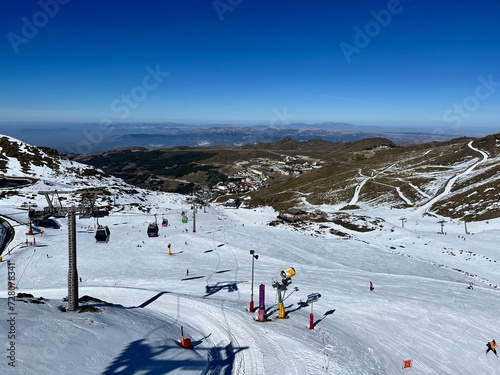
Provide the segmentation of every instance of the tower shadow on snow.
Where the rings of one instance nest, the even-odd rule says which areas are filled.
[[[222,290],[227,289],[228,292],[233,292],[238,290],[237,284],[243,282],[241,281],[235,281],[231,282],[219,282],[213,285],[206,285],[206,292],[205,297],[209,296],[218,292]]]
[[[127,307],[127,309],[130,309],[143,308],[147,306],[156,300],[164,294],[168,293],[172,293],[167,291],[162,291],[152,297],[144,302],[140,305],[139,306],[135,306]],[[120,304],[119,306],[121,306]]]
[[[214,272],[218,274],[223,273],[229,272],[232,270],[222,270],[220,271],[219,271]]]
[[[203,278],[206,276],[192,276],[194,277],[189,277],[181,279],[181,281],[192,280]]]
[[[236,354],[241,351],[249,347],[240,347],[236,348],[230,343],[225,346],[208,348],[206,349],[201,348],[196,350],[200,355],[197,355],[195,359],[175,359],[175,354],[172,355],[172,359],[168,358],[163,359],[162,357],[168,357],[168,351],[175,350],[184,350],[175,345],[170,344],[162,345],[154,345],[144,339],[140,339],[129,343],[125,349],[112,361],[101,375],[114,375],[123,374],[132,375],[136,374],[147,375],[165,375],[170,373],[189,370],[201,373],[210,373],[226,375],[231,375],[233,368]],[[208,351],[208,353],[199,353],[202,351]]]

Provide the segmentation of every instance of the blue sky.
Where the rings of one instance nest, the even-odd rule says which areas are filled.
[[[176,121],[209,123],[285,125],[290,122],[346,122],[371,125],[439,125],[455,129],[465,125],[496,125],[500,112],[500,2],[496,0],[469,2],[417,0],[363,1],[327,1],[185,0],[179,1],[5,0],[0,15],[0,121]]]

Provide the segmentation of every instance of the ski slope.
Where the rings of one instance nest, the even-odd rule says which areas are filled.
[[[471,141],[466,145],[471,149],[479,153],[483,156],[481,160],[475,162],[462,172],[456,174],[456,175],[449,179],[445,186],[443,191],[439,194],[430,199],[427,203],[420,207],[420,210],[424,212],[428,211],[434,204],[442,199],[448,195],[449,195],[456,181],[462,177],[467,175],[471,173],[478,165],[485,162],[488,158],[487,153],[483,151],[476,148],[472,145],[473,141]]]
[[[45,298],[46,304],[16,303],[16,367],[9,366],[5,355],[0,362],[3,374],[239,374],[498,374],[499,361],[491,354],[485,355],[485,342],[498,337],[497,324],[500,307],[500,260],[495,245],[500,239],[500,221],[468,223],[469,235],[465,235],[460,222],[446,223],[446,235],[437,234],[435,218],[423,217],[413,210],[363,208],[354,212],[385,219],[375,231],[362,233],[342,228],[352,239],[343,239],[329,233],[334,223],[311,224],[303,228],[266,225],[278,214],[269,208],[232,210],[213,205],[196,215],[196,233],[192,229],[192,210],[177,198],[158,200],[158,195],[150,195],[150,201],[141,203],[154,208],[149,215],[128,208],[98,221],[111,229],[110,242],[96,244],[94,238],[95,219],[77,219],[78,274],[82,279],[78,293],[110,302],[112,306],[96,303],[102,312],[71,313],[59,311],[67,294],[68,250],[67,219],[59,219],[61,230],[48,229],[36,237],[36,245],[25,245],[27,226],[16,224],[16,239],[7,247],[13,251],[3,259],[14,262],[18,291]],[[277,319],[276,293],[270,285],[289,266],[297,270],[285,300],[287,319]],[[256,322],[256,314],[248,313],[251,291],[251,248],[259,255],[254,271],[254,299],[258,307],[260,283],[266,285],[266,322]],[[147,238],[146,227],[153,219],[152,213],[164,214],[171,226],[160,228],[159,237]],[[2,312],[7,320],[7,262],[0,263]],[[313,306],[314,330],[308,328],[311,309],[305,302],[310,293],[320,293],[321,297]],[[0,210],[4,215],[20,219],[23,214],[10,199],[10,206],[2,206]],[[181,325],[193,344],[193,351],[179,346]],[[8,350],[7,326],[0,325],[0,343]],[[412,358],[412,368],[403,370],[402,361]],[[186,211],[190,219],[186,225],[181,222],[181,211]],[[399,218],[404,215],[408,219],[405,228],[401,228]],[[370,280],[376,285],[373,293],[368,290]],[[334,207],[319,207],[328,212],[335,212]],[[166,255],[169,242],[174,256]],[[474,282],[474,290],[465,288]]]

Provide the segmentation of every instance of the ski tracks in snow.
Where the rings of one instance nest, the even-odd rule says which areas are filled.
[[[360,168],[358,172],[360,176],[365,178],[355,187],[355,190],[352,198],[350,202],[349,201],[349,205],[355,205],[358,201],[360,192],[363,187],[368,181],[373,179],[379,175],[383,173],[393,167],[396,164],[393,164],[376,173],[372,173],[372,176],[364,176]]]
[[[432,205],[446,196],[450,193],[453,186],[459,178],[470,173],[480,164],[484,162],[488,159],[488,154],[485,152],[473,146],[473,141],[470,141],[467,145],[470,149],[481,154],[482,155],[482,159],[475,163],[464,171],[452,177],[446,184],[443,192],[431,199],[421,207],[422,212],[427,212]],[[356,185],[354,193],[348,205],[353,205],[357,204],[361,190],[367,182],[374,179],[379,175],[392,168],[396,164],[393,164],[376,173],[374,173],[370,176],[363,175],[360,168],[358,172],[361,177],[364,179]],[[402,192],[399,187],[395,187],[396,190],[400,198],[407,204],[412,205],[412,203]],[[426,198],[430,198],[430,196],[416,187],[415,185],[410,184],[415,190]]]
[[[239,262],[233,250],[229,244],[227,239],[226,234],[225,226],[221,226],[212,232],[212,241],[214,248],[214,252],[217,256],[217,264],[215,268],[212,273],[208,276],[206,281],[208,286],[209,281],[216,273],[221,272],[220,267],[222,259],[219,251],[221,248],[229,250],[234,260],[234,282],[236,286],[238,282]],[[217,244],[216,237],[216,233],[221,233],[223,240],[219,241],[219,244]],[[241,298],[239,288],[235,289],[238,293],[238,300],[242,299]],[[227,260],[228,257],[223,257]]]
[[[460,173],[456,174],[456,175],[449,179],[445,186],[444,191],[433,198],[421,207],[422,213],[427,212],[432,206],[434,204],[442,199],[450,193],[453,186],[458,179],[466,175],[471,173],[478,165],[484,162],[488,159],[488,154],[485,152],[476,148],[472,145],[473,141],[470,141],[467,146],[474,151],[480,153],[483,157],[482,159],[472,165],[464,171]]]
[[[209,359],[210,364],[208,370],[203,374],[210,375],[222,374],[226,375],[265,374],[264,361],[264,356],[257,344],[256,341],[245,327],[249,322],[240,323],[234,314],[225,308],[225,302],[221,302],[221,309],[214,309],[212,305],[208,309],[206,304],[200,303],[190,300],[191,306],[205,316],[203,324],[203,328],[211,333],[211,340],[213,347],[222,348],[226,350],[217,350],[211,351],[212,355]]]

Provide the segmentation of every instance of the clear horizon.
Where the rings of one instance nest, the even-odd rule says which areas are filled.
[[[495,46],[500,36],[500,4],[492,0],[483,1],[480,7],[468,3],[398,0],[361,4],[317,2],[313,5],[296,1],[288,2],[204,1],[194,0],[171,4],[151,0],[118,4],[61,0],[42,0],[37,2],[19,1],[7,3],[0,18],[3,38],[0,44],[0,120],[4,122],[168,122],[240,125],[255,124],[285,126],[291,123],[335,122],[369,126],[432,126],[454,131],[462,127],[495,127],[500,110],[500,52]]]

